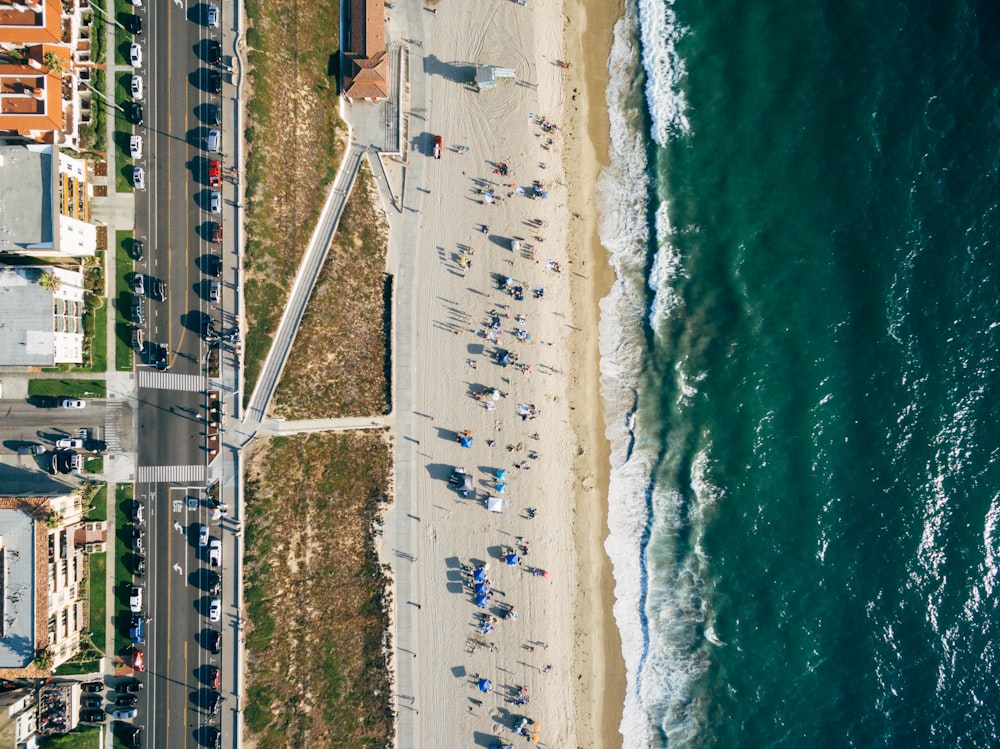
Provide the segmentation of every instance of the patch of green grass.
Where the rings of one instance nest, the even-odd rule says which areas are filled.
[[[100,669],[100,660],[89,660],[78,662],[71,661],[63,664],[54,670],[53,673],[58,676],[66,676],[93,673]]]
[[[107,519],[107,484],[102,484],[95,492],[92,502],[92,506],[85,518],[87,521],[100,522]]]
[[[106,398],[106,380],[60,379],[31,379],[28,384],[28,397],[39,396],[75,398]]]
[[[89,569],[88,575],[89,585],[89,596],[90,618],[89,627],[92,634],[92,641],[97,648],[103,650],[105,643],[107,624],[106,608],[107,574],[107,556],[105,552],[88,555]]]
[[[132,327],[131,320],[131,296],[129,280],[133,271],[133,258],[132,249],[134,240],[132,231],[120,230],[116,232],[114,259],[115,263],[116,297],[112,305],[115,309],[115,359],[117,371],[131,371],[133,367],[133,350],[131,344]]]
[[[40,737],[38,745],[41,749],[97,749],[100,745],[100,738],[101,728],[94,726],[80,726],[66,734],[50,737]]]
[[[92,474],[102,474],[104,471],[104,456],[100,455],[92,455],[94,456],[89,456],[84,459],[84,472]]]

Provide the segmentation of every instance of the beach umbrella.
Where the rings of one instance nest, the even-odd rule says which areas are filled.
[[[511,551],[506,554],[505,559],[507,565],[512,566],[519,564],[519,558],[516,552]]]
[[[466,448],[471,448],[473,440],[471,436],[462,435],[459,441],[461,447]]]
[[[478,682],[478,687],[481,692],[486,693],[490,692],[491,686],[491,682],[486,678],[481,678]]]
[[[477,582],[485,581],[486,577],[486,571],[485,567],[476,567],[473,572],[473,580]]]
[[[489,586],[485,581],[476,583],[474,590],[477,595],[485,595],[489,593]]]
[[[507,475],[507,469],[498,469],[496,472],[496,480],[504,480]]]
[[[482,634],[487,634],[493,631],[494,629],[493,625],[488,621],[484,619],[481,623],[480,630]]]
[[[482,608],[486,608],[488,605],[488,597],[485,595],[478,595],[475,600],[476,606]]]
[[[497,496],[490,495],[486,501],[486,506],[489,511],[502,514],[503,510],[503,504],[504,500]]]
[[[496,484],[496,491],[501,494],[505,493],[506,489],[506,482],[501,482]]]

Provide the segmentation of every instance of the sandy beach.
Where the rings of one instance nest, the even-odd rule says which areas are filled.
[[[474,5],[443,2],[425,7],[421,19],[420,45],[409,45],[414,94],[408,126],[411,164],[403,201],[409,224],[420,223],[415,280],[412,418],[397,436],[412,457],[410,531],[384,554],[414,580],[394,602],[401,628],[394,655],[410,689],[395,696],[400,725],[399,746],[483,746],[523,740],[511,730],[526,717],[525,734],[548,746],[618,747],[624,675],[618,637],[611,614],[611,576],[601,543],[606,535],[607,457],[597,382],[597,300],[610,282],[596,237],[593,190],[600,162],[606,158],[607,124],[591,107],[603,108],[604,67],[615,9],[512,2]],[[500,80],[494,90],[477,93],[466,83],[476,62],[516,69],[518,80]],[[471,574],[484,565],[492,594],[477,607]],[[465,497],[448,482],[457,466],[472,476],[473,495]],[[502,501],[502,514],[485,509],[491,495]],[[431,155],[435,135],[443,140],[440,160]],[[462,448],[457,437],[468,429],[472,446]],[[517,551],[518,564],[507,564],[506,553]],[[505,351],[513,355],[505,367],[499,360]]]

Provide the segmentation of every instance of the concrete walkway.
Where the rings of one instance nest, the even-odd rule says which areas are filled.
[[[244,447],[256,433],[275,390],[289,354],[312,291],[322,267],[364,155],[364,149],[353,141],[345,154],[296,275],[283,314],[241,425],[237,430],[239,443]]]
[[[391,426],[395,420],[390,417],[348,417],[344,418],[334,418],[287,421],[283,419],[266,419],[261,423],[259,433],[268,436],[279,436],[326,431],[364,430],[375,429],[380,429]]]

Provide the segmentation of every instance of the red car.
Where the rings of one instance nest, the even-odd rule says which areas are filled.
[[[221,244],[223,237],[223,230],[221,224],[212,221],[209,225],[209,235],[210,241],[216,244]]]
[[[221,166],[219,161],[215,160],[210,160],[209,163],[208,174],[210,187],[217,188],[221,186]]]
[[[443,146],[443,141],[442,136],[438,135],[434,137],[433,154],[435,159],[440,159],[442,154]]]
[[[144,663],[144,658],[142,650],[138,649],[135,649],[133,660],[133,666],[134,670],[138,672],[142,672],[145,670]]]
[[[211,666],[209,672],[209,677],[208,682],[212,688],[218,691],[221,689],[221,672],[220,668],[216,666]]]

